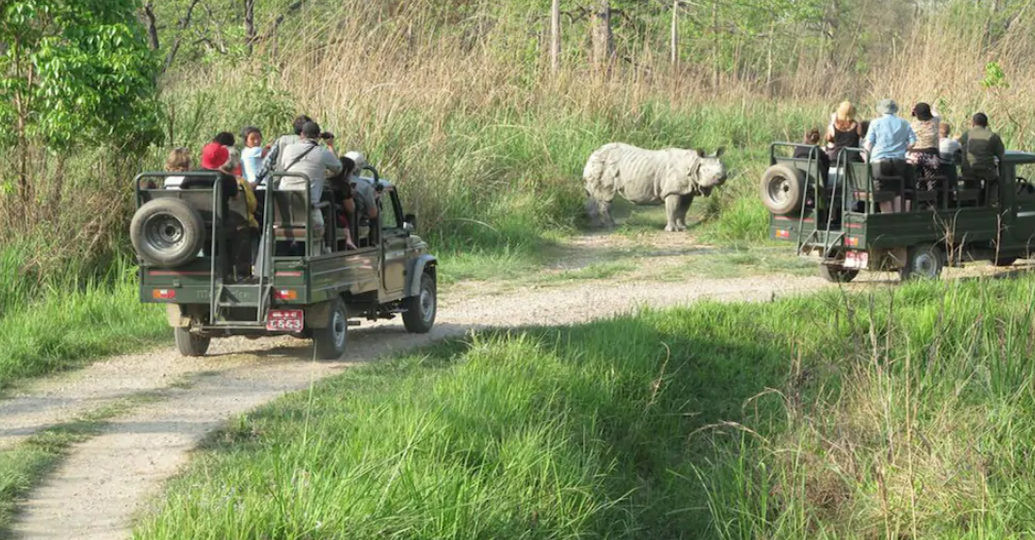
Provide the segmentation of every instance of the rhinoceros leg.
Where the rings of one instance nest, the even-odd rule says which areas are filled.
[[[610,213],[611,201],[606,201],[600,200],[598,203],[600,219],[602,226],[612,228],[615,226],[615,222]]]
[[[686,229],[686,216],[694,198],[694,193],[679,196],[678,205],[676,211],[675,227],[681,231]]]
[[[680,204],[680,195],[676,194],[665,196],[665,204],[667,220],[665,231],[672,232],[683,230],[677,224],[677,217]]]

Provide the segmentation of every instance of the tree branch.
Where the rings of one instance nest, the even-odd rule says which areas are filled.
[[[200,0],[191,0],[186,11],[184,16],[180,21],[178,26],[179,30],[175,39],[166,57],[162,70],[163,74],[170,67],[177,53],[183,38],[185,29],[190,25],[193,10]]]

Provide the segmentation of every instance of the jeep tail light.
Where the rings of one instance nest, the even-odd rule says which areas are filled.
[[[781,229],[777,229],[775,233],[776,238],[787,239],[791,238],[790,237],[790,231],[788,230]]]
[[[857,237],[852,237],[850,236],[846,238],[846,244],[849,246],[853,247],[857,247],[859,244],[859,238]]]
[[[153,289],[152,294],[154,299],[164,300],[168,300],[175,299],[176,293],[175,289]]]
[[[296,290],[290,289],[276,289],[274,295],[276,299],[285,300],[296,300],[298,296]]]

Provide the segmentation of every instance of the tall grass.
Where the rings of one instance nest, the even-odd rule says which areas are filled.
[[[190,469],[172,484],[136,533],[147,538],[272,536],[411,537],[866,537],[1003,537],[1033,527],[1035,471],[1025,453],[1035,435],[1032,410],[1035,278],[1011,280],[920,284],[856,295],[833,292],[763,304],[704,304],[569,327],[482,333],[386,363],[356,369],[238,419],[211,440]]]

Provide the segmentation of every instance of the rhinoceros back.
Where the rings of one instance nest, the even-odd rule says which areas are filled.
[[[668,150],[652,151],[621,143],[611,143],[601,147],[591,155],[584,169],[585,188],[590,196],[599,200],[610,201],[617,192],[632,203],[647,203],[659,200],[661,180],[670,159]]]

